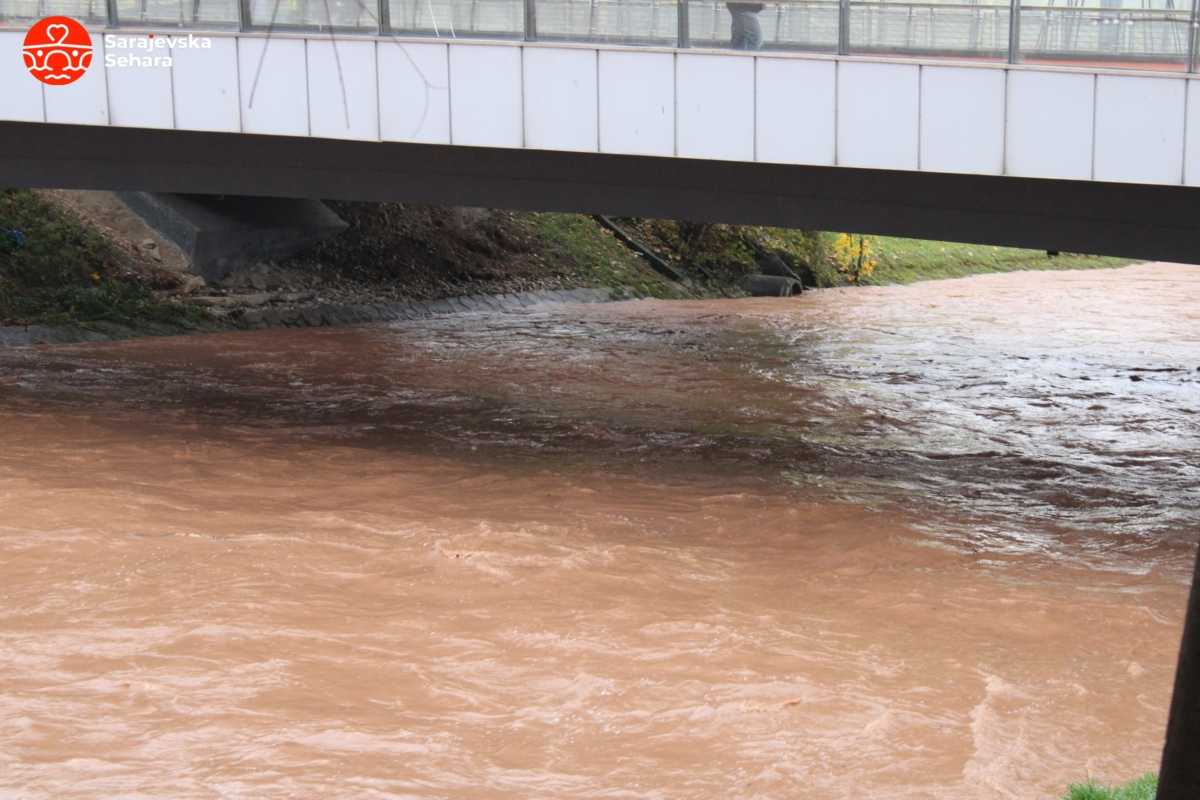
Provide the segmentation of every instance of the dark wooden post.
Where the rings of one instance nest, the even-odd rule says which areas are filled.
[[[1200,553],[1198,553],[1186,616],[1163,755],[1157,800],[1195,800],[1200,797]]]

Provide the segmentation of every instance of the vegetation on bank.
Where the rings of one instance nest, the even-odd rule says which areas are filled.
[[[628,218],[616,220],[621,227],[686,278],[683,285],[667,279],[595,219],[585,215],[421,206],[412,204],[330,202],[331,208],[350,224],[346,232],[277,265],[327,301],[380,302],[590,286],[608,287],[625,296],[739,296],[749,274],[791,269],[808,286],[880,285],[1014,270],[1116,267],[1129,260],[986,246],[773,228]],[[0,190],[0,324],[81,324],[162,322],[185,326],[207,319],[198,302],[184,295],[180,275],[130,257],[138,249],[85,222],[47,196],[24,190]]]
[[[1068,253],[1052,256],[1043,251],[904,238],[818,232],[760,226],[740,226],[645,219],[621,220],[646,242],[706,287],[737,286],[749,275],[761,269],[771,254],[778,256],[806,285],[825,288],[838,286],[903,284],[921,280],[962,277],[974,274],[1012,271],[1111,268],[1127,265],[1132,260]]]
[[[31,191],[0,189],[0,325],[113,323],[158,322],[185,324],[203,317],[199,309],[177,302],[159,299],[153,290],[166,287],[167,277],[132,271],[125,257],[107,239],[52,203],[47,202]]]
[[[1031,270],[1048,270],[1114,268],[1132,263],[1133,259],[1127,259],[1068,253],[1051,256],[1043,251],[985,245],[965,244],[893,237],[868,237],[874,240],[874,252],[877,262],[874,272],[864,283],[873,284],[904,284],[922,280],[963,277],[974,274]]]
[[[329,202],[330,207],[350,225],[344,233],[282,263],[286,268],[318,274],[328,283],[350,282],[375,288],[386,296],[401,294],[408,299],[434,299],[449,296],[592,286],[609,287],[640,296],[670,296],[678,291],[646,266],[644,262],[590,217],[574,214],[513,212],[498,210],[391,203]]]
[[[539,242],[549,263],[557,263],[583,280],[612,289],[623,295],[638,297],[675,297],[681,294],[680,287],[674,285],[652,270],[632,251],[590,217],[576,214],[560,213],[536,213],[526,215],[526,223]]]
[[[1157,792],[1157,777],[1153,774],[1146,774],[1141,777],[1121,786],[1106,786],[1090,781],[1084,784],[1075,784],[1070,786],[1067,794],[1062,800],[1154,800]]]

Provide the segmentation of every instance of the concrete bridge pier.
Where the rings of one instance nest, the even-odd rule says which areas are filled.
[[[122,202],[162,235],[174,242],[188,258],[192,271],[211,281],[220,280],[229,272],[263,260],[280,258],[345,230],[347,224],[323,203],[314,199],[174,194],[137,191],[122,191],[117,193]]]

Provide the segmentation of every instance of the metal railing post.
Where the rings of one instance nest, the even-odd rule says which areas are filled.
[[[689,6],[690,0],[677,0],[677,46],[680,48],[686,48],[690,47],[690,33]]]
[[[537,41],[536,0],[525,0],[524,5],[524,37],[525,41]]]
[[[110,28],[115,28],[119,27],[119,14],[117,0],[106,0],[106,26]]]
[[[847,56],[850,52],[850,0],[839,0],[838,13],[838,54]]]
[[[391,29],[390,18],[390,0],[377,0],[377,20],[378,32],[380,36],[388,35]]]
[[[1009,27],[1007,62],[1010,64],[1017,64],[1020,58],[1020,22],[1021,0],[1010,0],[1009,10],[1010,8]]]
[[[239,0],[238,6],[239,12],[239,31],[249,31],[252,26],[251,4],[252,0]]]
[[[1195,72],[1197,65],[1196,61],[1197,57],[1197,34],[1198,6],[1200,6],[1200,0],[1192,0],[1188,28],[1187,61],[1187,72]]]

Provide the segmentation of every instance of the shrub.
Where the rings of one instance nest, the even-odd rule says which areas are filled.
[[[122,255],[108,240],[55,205],[27,190],[0,190],[0,323],[52,323],[107,321],[128,323],[143,320],[170,322],[201,319],[203,315],[196,307],[158,301],[149,288],[132,275],[122,275]]]
[[[842,233],[837,235],[832,248],[833,262],[839,274],[851,285],[858,285],[873,274],[877,263],[876,257],[872,254],[873,244],[871,239],[863,235],[855,236],[851,234]]]

